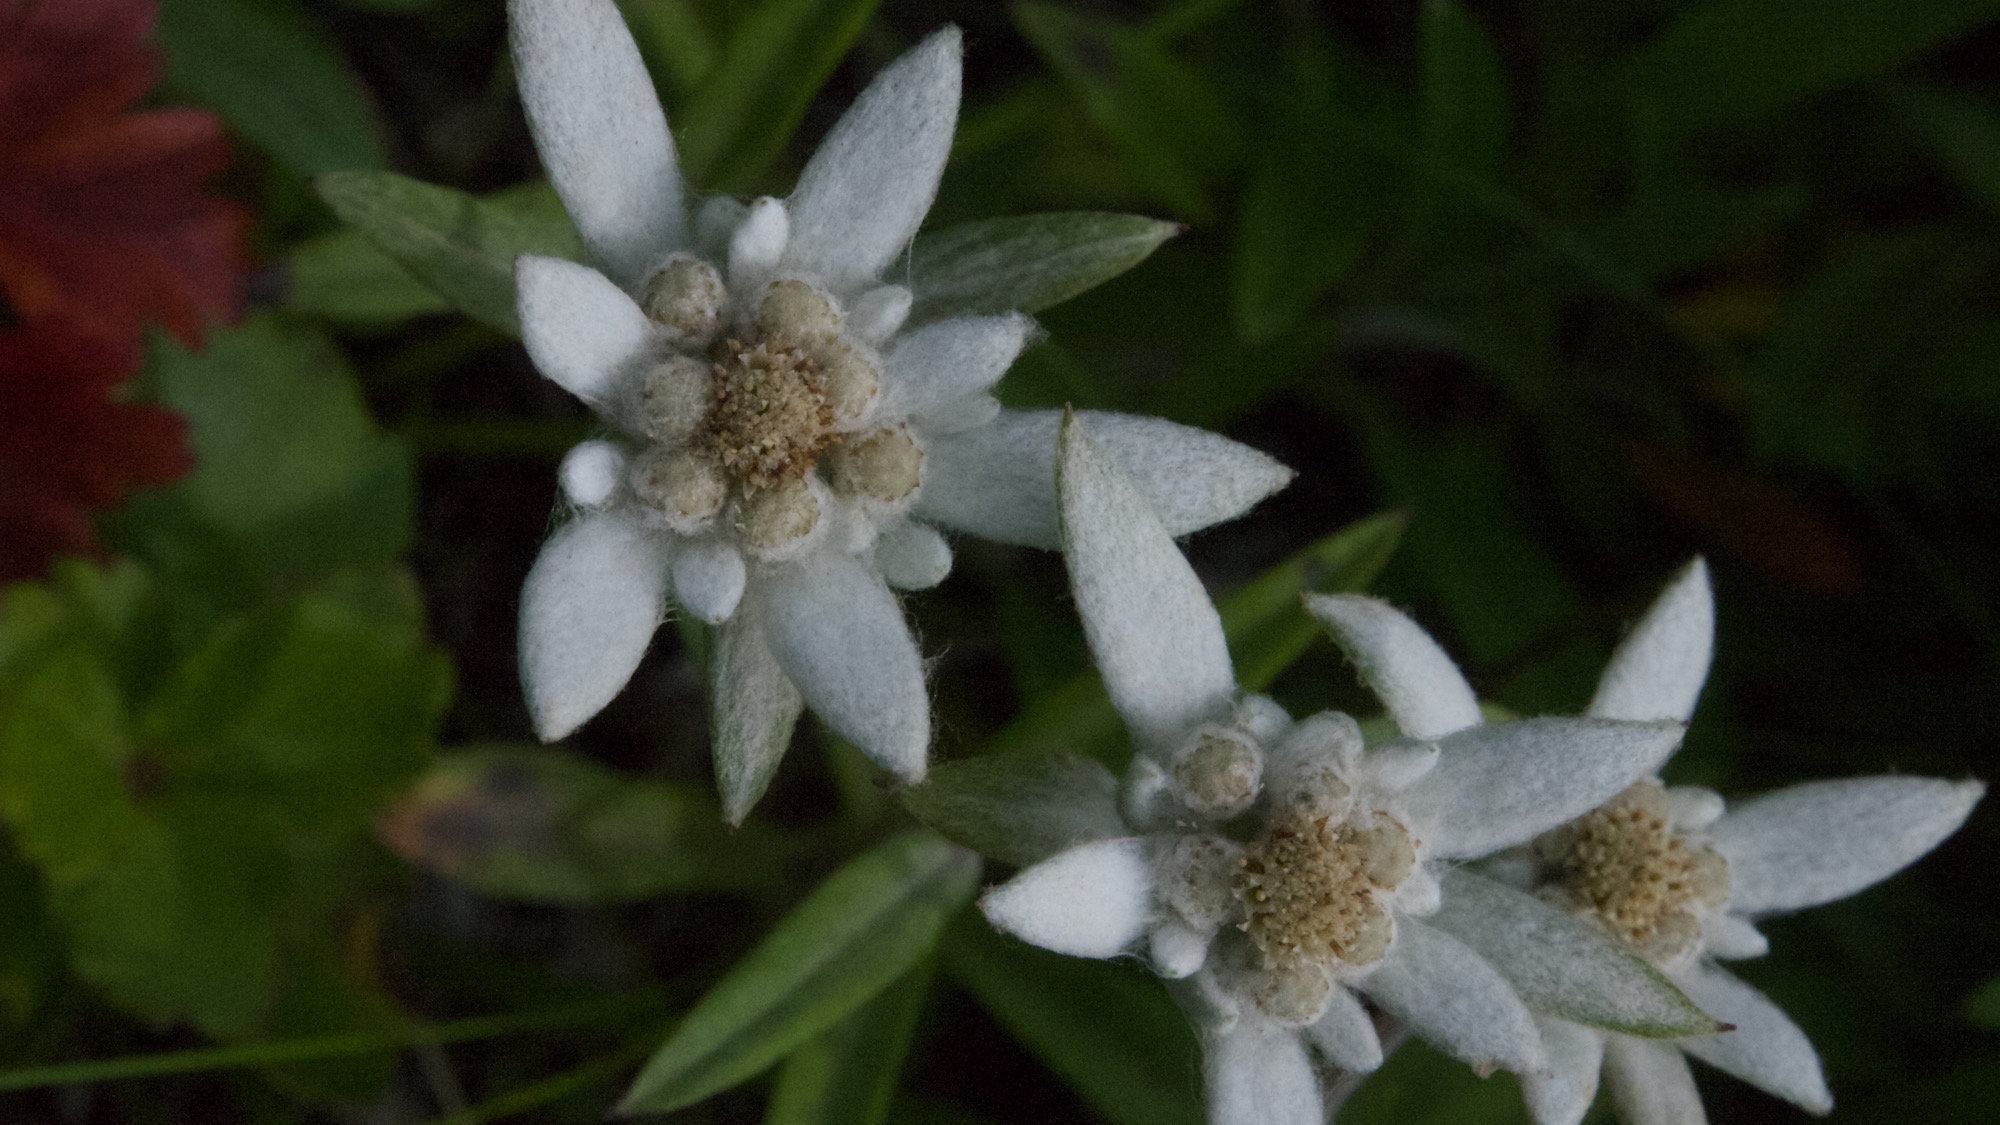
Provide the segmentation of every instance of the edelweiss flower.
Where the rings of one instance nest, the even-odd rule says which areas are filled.
[[[564,496],[579,514],[547,544],[523,591],[522,667],[531,711],[543,739],[564,736],[616,695],[642,655],[670,597],[701,620],[722,625],[715,662],[716,752],[728,816],[738,820],[765,786],[803,702],[887,769],[910,781],[923,774],[930,726],[919,655],[890,588],[925,589],[946,575],[952,553],[933,523],[1010,542],[1054,545],[1053,468],[1056,420],[1052,412],[1004,412],[988,392],[1031,336],[1022,314],[955,317],[905,329],[913,294],[884,278],[930,208],[950,145],[960,92],[960,33],[943,29],[882,71],[824,140],[788,200],[709,200],[689,222],[670,132],[632,40],[610,0],[512,0],[513,44],[522,95],[539,151],[562,200],[604,272],[562,260],[524,256],[516,269],[524,341],[539,370],[594,407],[616,434],[573,449],[560,470]],[[1289,471],[1240,445],[1161,421],[1105,416],[1120,453],[1171,506],[1179,534],[1234,515],[1288,481]]]
[[[1494,863],[1553,903],[1587,918],[1657,965],[1702,1008],[1733,1031],[1667,1042],[1613,1034],[1546,1017],[1539,1019],[1549,1066],[1523,1079],[1527,1102],[1538,1125],[1573,1125],[1584,1117],[1603,1073],[1622,1118],[1634,1125],[1700,1125],[1706,1118],[1684,1055],[1691,1055],[1817,1114],[1833,1105],[1816,1054],[1806,1037],[1774,1003],[1714,962],[1762,955],[1768,947],[1754,920],[1845,897],[1889,876],[1925,854],[1958,828],[1983,792],[1983,784],[1901,776],[1801,784],[1727,809],[1716,793],[1644,779],[1596,810],[1539,838],[1521,852]],[[1604,718],[1684,721],[1691,716],[1710,663],[1715,608],[1705,566],[1697,559],[1675,579],[1613,656],[1587,713]]]
[[[1174,980],[1204,1039],[1207,1101],[1215,1125],[1321,1125],[1323,1106],[1308,1046],[1335,1065],[1364,1072],[1380,1064],[1382,1049],[1359,993],[1443,1049],[1479,1067],[1532,1071],[1543,1059],[1532,1016],[1499,972],[1460,940],[1418,919],[1438,911],[1440,864],[1524,842],[1616,793],[1671,753],[1682,724],[1556,719],[1481,727],[1474,697],[1429,638],[1369,599],[1320,599],[1314,610],[1356,628],[1386,627],[1384,659],[1366,669],[1410,737],[1369,750],[1352,718],[1331,711],[1295,723],[1266,696],[1239,696],[1219,617],[1161,521],[1078,420],[1066,424],[1058,458],[1063,543],[1078,608],[1113,702],[1132,731],[1136,755],[1123,793],[1125,835],[1082,843],[1031,865],[981,903],[994,926],[1061,953],[1106,958],[1143,947],[1159,974]]]

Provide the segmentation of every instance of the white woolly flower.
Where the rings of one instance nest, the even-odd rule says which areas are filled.
[[[558,193],[602,271],[569,261],[525,255],[515,272],[524,344],[540,371],[596,409],[613,435],[576,447],[561,465],[562,493],[576,516],[553,536],[528,578],[522,600],[522,670],[531,714],[543,739],[561,738],[601,709],[630,678],[670,600],[703,621],[720,625],[714,715],[726,813],[736,821],[763,790],[802,703],[902,780],[922,777],[930,732],[921,660],[891,588],[924,589],[945,577],[952,552],[933,524],[1011,542],[1053,544],[1054,413],[1003,411],[989,392],[1034,331],[1022,314],[956,317],[906,327],[914,295],[886,277],[930,208],[951,142],[960,94],[960,32],[946,27],[883,70],[823,141],[788,199],[710,200],[691,216],[664,114],[613,0],[512,0],[509,7],[519,85],[535,142]],[[1230,441],[1162,422],[1112,415],[1102,422],[1159,495],[1171,496],[1182,533],[1237,514],[1290,479],[1287,469]]]
[[[1325,1113],[1310,1053],[1351,1071],[1373,1070],[1383,1053],[1365,998],[1440,1048],[1484,1070],[1535,1071],[1544,1058],[1532,1015],[1493,963],[1424,918],[1438,912],[1443,864],[1523,842],[1603,801],[1658,765],[1677,743],[1682,724],[1563,719],[1485,726],[1454,668],[1442,686],[1411,678],[1414,664],[1451,666],[1420,632],[1400,639],[1384,681],[1408,737],[1370,749],[1351,718],[1330,711],[1296,723],[1266,696],[1240,697],[1217,612],[1148,501],[1077,420],[1065,425],[1057,469],[1063,542],[1079,613],[1111,698],[1133,734],[1135,756],[1122,796],[1122,835],[1088,840],[1032,864],[982,899],[994,926],[1052,950],[1088,958],[1143,952],[1194,1017],[1205,1045],[1206,1096],[1213,1125],[1321,1125]],[[1459,693],[1441,701],[1424,696],[1434,685]],[[1424,697],[1403,707],[1402,690]]]
[[[1983,785],[1902,776],[1802,784],[1731,807],[1708,790],[1663,786],[1654,778],[1643,779],[1605,804],[1490,865],[1549,902],[1591,921],[1664,971],[1692,1000],[1732,1031],[1670,1041],[1632,1037],[1538,1016],[1549,1066],[1524,1078],[1525,1096],[1537,1125],[1574,1125],[1585,1116],[1603,1075],[1622,1118],[1632,1125],[1700,1125],[1706,1118],[1685,1057],[1691,1055],[1816,1114],[1833,1105],[1813,1046],[1780,1008],[1715,962],[1757,956],[1768,950],[1755,920],[1848,896],[1893,874],[1932,849],[1961,825],[1983,792]],[[1713,599],[1706,567],[1696,559],[1671,583],[1607,665],[1588,713],[1601,718],[1684,721],[1691,716],[1710,664],[1714,626]]]

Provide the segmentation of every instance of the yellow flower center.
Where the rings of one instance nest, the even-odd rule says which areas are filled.
[[[1726,906],[1729,894],[1728,862],[1712,847],[1673,831],[1666,792],[1655,782],[1642,780],[1587,815],[1540,836],[1531,847],[1549,895],[1573,910],[1589,914],[1644,955],[1659,961],[1672,961],[1699,940],[1701,909]]]
[[[1371,965],[1387,952],[1393,931],[1389,915],[1377,897],[1399,886],[1415,865],[1414,845],[1407,830],[1394,819],[1376,813],[1367,823],[1329,823],[1329,818],[1293,819],[1280,823],[1247,847],[1233,886],[1247,919],[1242,926],[1267,969],[1287,970],[1307,965]]]

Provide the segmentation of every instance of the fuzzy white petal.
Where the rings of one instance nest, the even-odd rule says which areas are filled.
[[[1702,920],[1703,952],[1712,957],[1723,960],[1735,960],[1762,957],[1769,949],[1768,939],[1748,920],[1732,914],[1712,914]]]
[[[770,279],[777,266],[789,239],[790,227],[789,213],[783,201],[768,196],[754,202],[730,237],[727,268],[729,285],[736,292],[747,296]]]
[[[1127,950],[1145,934],[1153,898],[1153,870],[1145,841],[1134,836],[1082,844],[1029,867],[981,898],[980,907],[993,926],[1031,943],[1066,955],[1094,958],[1109,958]]]
[[[1158,975],[1169,980],[1184,979],[1199,971],[1205,964],[1212,935],[1200,932],[1177,920],[1169,919],[1154,925],[1147,939],[1153,966]]]
[[[1143,497],[1117,466],[1098,448],[1081,420],[1064,427],[1058,486],[1066,557],[1077,607],[1091,649],[1113,703],[1143,748],[1164,753],[1197,723],[1227,713],[1237,689],[1221,622],[1201,583]]]
[[[850,555],[817,550],[794,564],[769,567],[759,581],[768,644],[778,663],[812,708],[832,729],[901,780],[914,784],[924,776],[930,732],[930,717],[920,658],[901,609],[882,581]]]
[[[1583,718],[1539,718],[1474,727],[1440,740],[1439,765],[1402,794],[1406,808],[1437,856],[1478,857],[1517,844],[1597,807],[1639,778],[1653,773],[1678,745],[1684,726],[1677,722],[1636,722]]]
[[[1355,994],[1345,987],[1335,987],[1330,994],[1326,1011],[1301,1032],[1307,1041],[1335,1066],[1354,1073],[1369,1073],[1379,1068],[1383,1060],[1383,1051],[1373,1022]]]
[[[1599,717],[1636,720],[1670,719],[1685,722],[1691,717],[1710,666],[1713,647],[1715,616],[1712,588],[1705,562],[1697,557],[1678,574],[1618,648],[1603,673],[1587,714]]]
[[[927,479],[916,512],[945,526],[999,542],[1046,548],[1057,548],[1060,538],[1052,480],[1061,412],[1004,410],[989,424],[936,437],[927,451]],[[1239,515],[1289,483],[1294,473],[1268,456],[1218,435],[1158,419],[1084,410],[1076,415],[1089,425],[1098,444],[1133,480],[1171,535],[1177,538]]]
[[[890,284],[868,290],[853,301],[847,313],[847,330],[871,346],[880,345],[896,333],[906,320],[913,304],[913,293],[905,286]]]
[[[628,460],[625,451],[614,442],[594,439],[579,443],[566,453],[558,468],[558,482],[565,498],[580,508],[600,508],[610,500],[623,480]]]
[[[593,268],[560,259],[525,254],[516,263],[517,300],[523,342],[538,371],[574,395],[602,411],[615,410],[625,386],[638,377],[655,350],[652,323],[624,291]]]
[[[1698,963],[1675,978],[1690,998],[1718,1019],[1735,1027],[1733,1031],[1681,1040],[1677,1044],[1690,1055],[1814,1113],[1823,1114],[1832,1109],[1832,1096],[1826,1085],[1818,1057],[1808,1038],[1788,1016],[1760,992],[1723,970]]]
[[[965,316],[935,322],[900,336],[884,356],[884,383],[880,417],[899,418],[931,411],[973,395],[984,394],[1001,378],[1026,343],[1034,324],[1028,317],[1018,314],[994,316]]]
[[[999,417],[1002,411],[999,401],[991,394],[976,394],[948,403],[936,409],[912,416],[911,420],[916,429],[928,436],[953,434],[987,425]]]
[[[726,260],[732,236],[749,213],[749,206],[740,200],[727,196],[715,196],[704,201],[696,215],[691,248],[700,256],[715,261]]]
[[[1362,680],[1380,700],[1403,734],[1415,738],[1434,738],[1480,724],[1482,717],[1475,694],[1457,667],[1435,640],[1409,617],[1380,599],[1359,595],[1314,595],[1307,599],[1307,609],[1331,630],[1333,637],[1355,665]]]
[[[1752,916],[1794,910],[1846,897],[1885,878],[1924,855],[1957,830],[1985,791],[1982,782],[1889,776],[1808,783],[1781,790],[1734,807],[1709,829],[1716,845],[1731,864],[1731,910]]]
[[[1483,1072],[1498,1068],[1523,1073],[1540,1067],[1544,1056],[1533,1018],[1514,990],[1492,965],[1459,940],[1410,917],[1398,918],[1395,942],[1378,968],[1361,980],[1358,987],[1433,1046]]]
[[[711,694],[712,750],[724,816],[730,825],[740,825],[764,792],[789,745],[796,721],[803,708],[803,700],[768,648],[757,605],[751,599],[717,628],[710,672]]]
[[[540,739],[548,742],[568,735],[618,694],[640,661],[663,614],[669,554],[663,538],[620,509],[589,513],[559,530],[543,548],[524,584],[521,603],[520,664],[528,708]]]
[[[734,612],[745,589],[746,569],[743,558],[733,545],[717,539],[704,539],[686,545],[674,559],[672,569],[674,598],[699,620],[711,625],[724,621]]]
[[[885,581],[894,589],[921,590],[935,586],[949,574],[953,559],[951,548],[942,535],[922,523],[906,520],[895,523],[882,532],[875,543],[875,562]]]
[[[1324,1125],[1324,1110],[1317,1079],[1298,1034],[1265,1019],[1245,1017],[1227,1031],[1212,1031],[1204,1037],[1205,1092],[1209,1125]]]
[[[680,177],[668,124],[637,48],[612,0],[512,0],[509,6],[512,48],[521,98],[538,153],[564,205],[592,253],[627,287],[636,287],[646,270],[684,241]]]
[[[1524,1098],[1535,1125],[1579,1125],[1596,1095],[1603,1060],[1605,1037],[1601,1031],[1564,1021],[1540,1017],[1536,1021],[1546,1053],[1546,1067],[1521,1076]]]
[[[950,147],[960,101],[962,44],[959,29],[950,26],[933,34],[880,72],[832,129],[801,172],[791,203],[794,233],[784,261],[786,268],[814,275],[840,293],[874,281],[914,235],[934,198]]]
[[[1707,829],[1727,810],[1723,799],[1711,790],[1690,786],[1673,786],[1666,789],[1670,819],[1674,827],[1683,831],[1701,831]]]
[[[1607,1038],[1605,1045],[1604,1078],[1609,1086],[1621,1125],[1706,1125],[1707,1119],[1694,1080],[1683,1053],[1673,1044],[1615,1035]]]

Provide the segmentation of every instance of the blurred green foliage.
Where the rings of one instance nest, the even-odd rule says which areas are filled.
[[[638,1098],[690,1122],[1196,1122],[1197,1047],[1156,982],[1132,966],[1071,961],[995,936],[962,910],[976,876],[882,792],[852,751],[809,729],[754,820],[732,835],[716,823],[702,711],[706,635],[663,636],[627,694],[565,749],[528,748],[511,653],[516,594],[551,511],[554,459],[592,423],[529,368],[512,341],[511,257],[579,253],[520,124],[497,0],[163,0],[164,99],[211,106],[243,142],[229,183],[259,215],[259,310],[194,350],[156,341],[139,390],[185,414],[201,468],[106,521],[118,554],[0,594],[0,1081],[8,1121],[597,1121],[661,1044]],[[1050,333],[1001,384],[1009,405],[1119,408],[1229,431],[1302,471],[1292,490],[1188,548],[1227,612],[1240,672],[1297,710],[1367,704],[1295,607],[1298,590],[1374,587],[1433,627],[1489,699],[1520,713],[1577,709],[1617,633],[1688,554],[1711,557],[1721,603],[1718,665],[1672,778],[1744,793],[1819,776],[1889,771],[1993,776],[2000,714],[2000,4],[1985,0],[1465,0],[1066,2],[621,0],[703,191],[783,194],[818,135],[881,63],[945,20],[967,28],[969,82],[952,166],[911,262],[921,299],[964,280],[926,272],[972,246],[1002,265],[1063,249],[1064,270],[1012,278]],[[1772,927],[1774,953],[1745,974],[1793,1012],[1821,1048],[1845,1121],[1981,1120],[2000,1088],[2000,892],[1993,813],[1980,812],[1960,837],[1893,885]],[[1024,750],[1120,758],[1121,733],[1086,662],[1058,559],[963,543],[956,576],[912,605],[936,669],[940,775],[1005,788]],[[1347,1103],[1347,1122],[1520,1122],[1517,1088],[1407,1047]],[[1788,1111],[1737,1084],[1703,1079],[1714,1121],[1776,1120]]]

